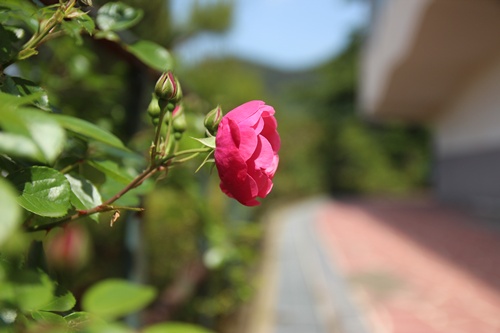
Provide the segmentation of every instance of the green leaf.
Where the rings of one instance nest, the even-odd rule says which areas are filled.
[[[39,24],[36,18],[36,6],[29,1],[9,0],[2,0],[0,3],[0,22],[8,22],[13,20],[22,22],[26,24],[30,29],[33,32],[37,31]]]
[[[102,319],[95,315],[87,312],[83,312],[74,312],[64,317],[66,321],[69,328],[74,332],[84,332],[87,327],[94,326],[103,325],[106,323]]]
[[[95,29],[95,24],[92,18],[87,14],[80,10],[75,10],[76,14],[77,13],[76,17],[75,17],[71,20],[74,21],[90,35],[92,35]]]
[[[95,28],[94,21],[86,14],[80,10],[74,9],[71,15],[71,20],[61,22],[61,28],[67,35],[71,37],[76,41],[77,45],[81,45],[83,42],[81,35],[82,30],[85,30],[91,36]]]
[[[215,332],[196,325],[184,323],[174,322],[167,323],[161,323],[150,326],[142,330],[142,333],[215,333]]]
[[[31,313],[32,318],[36,321],[43,324],[55,325],[62,326],[66,326],[67,324],[64,318],[61,316],[51,312],[41,311],[35,311]]]
[[[60,295],[54,296],[48,303],[41,306],[38,310],[49,311],[53,311],[62,312],[71,310],[76,304],[76,300],[72,293],[66,290]]]
[[[8,62],[14,58],[17,53],[17,49],[14,44],[17,40],[16,36],[10,31],[5,29],[1,23],[0,26],[0,64],[4,64]]]
[[[214,149],[216,148],[216,143],[215,138],[214,136],[210,136],[206,138],[196,138],[192,137],[192,139],[196,140],[204,145],[205,146]]]
[[[20,192],[20,196],[17,199],[18,204],[27,210],[38,215],[48,217],[60,217],[66,214],[69,208],[71,208],[70,197],[71,189],[68,181],[63,174],[56,170],[48,167],[35,166],[30,168],[21,170],[8,176],[8,178]]]
[[[59,115],[54,114],[53,116],[59,124],[68,130],[75,133],[94,140],[102,142],[114,147],[122,149],[128,150],[118,138],[109,132],[106,131],[91,123],[81,119],[65,115]]]
[[[132,7],[120,2],[108,2],[99,9],[96,20],[97,24],[101,30],[109,30],[118,31],[126,29],[131,27],[140,21],[143,15],[143,11]]]
[[[79,176],[66,174],[65,176],[69,182],[71,189],[71,201],[72,205],[81,210],[87,210],[102,204],[102,199],[100,194],[95,186],[89,181]],[[98,214],[93,214],[88,216],[96,221],[98,221]]]
[[[94,36],[95,39],[105,39],[111,41],[116,42],[120,41],[120,38],[118,34],[112,31],[104,31],[100,30],[95,33]]]
[[[48,303],[52,299],[53,295],[54,285],[48,276],[44,273],[31,271],[17,271],[15,275],[15,280],[13,284],[14,293],[16,296],[15,301],[18,307],[23,311],[35,311],[40,309],[43,305]]]
[[[0,152],[16,156],[28,158],[43,162],[52,163],[59,155],[62,151],[65,140],[65,133],[61,126],[52,118],[52,114],[31,108],[19,107],[25,102],[31,101],[41,95],[33,94],[28,96],[18,97],[0,93],[0,126],[4,132],[2,132],[2,141],[0,144]],[[17,150],[16,145],[20,146]]]
[[[169,52],[163,47],[153,42],[144,40],[141,40],[131,45],[124,45],[126,50],[134,55],[144,63],[154,69],[160,71],[165,72],[172,69],[173,60]]]
[[[5,74],[3,83],[0,87],[0,91],[16,96],[28,96],[34,94],[39,97],[35,100],[33,104],[42,109],[47,111],[51,111],[49,103],[48,96],[45,90],[31,81],[18,77],[12,77]]]
[[[126,172],[116,163],[110,160],[87,160],[86,163],[100,171],[104,173],[108,177],[110,177],[123,184],[128,184],[135,178]]]
[[[0,178],[0,210],[2,213],[2,218],[0,224],[0,247],[4,242],[4,241],[10,237],[11,235],[21,223],[21,210],[19,206],[16,201],[17,194],[16,194],[15,190],[4,178]]]
[[[156,292],[153,287],[135,284],[129,282],[125,280],[113,279],[108,279],[93,285],[84,295],[82,301],[82,308],[86,311],[96,314],[104,318],[111,319],[118,318],[130,313],[140,310],[148,304],[154,299]]]
[[[39,160],[44,160],[44,159],[35,143],[31,139],[21,135],[10,133],[0,132],[0,152],[12,156],[24,157]]]

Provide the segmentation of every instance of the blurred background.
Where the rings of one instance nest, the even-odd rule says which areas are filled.
[[[281,236],[269,232],[268,216],[312,198],[334,198],[334,202],[348,202],[350,206],[322,210],[323,222],[316,227],[327,236],[332,225],[354,225],[362,218],[377,213],[376,226],[387,222],[403,245],[418,243],[417,250],[452,254],[447,259],[465,256],[464,247],[439,244],[453,236],[452,227],[433,230],[426,221],[440,226],[440,214],[418,215],[439,209],[434,199],[461,205],[460,217],[470,213],[493,220],[498,214],[498,144],[500,140],[498,102],[500,40],[497,36],[500,14],[498,1],[440,0],[370,1],[356,0],[126,0],[128,4],[144,10],[144,18],[126,37],[152,40],[168,48],[176,58],[175,73],[181,81],[193,137],[203,129],[192,127],[219,103],[225,112],[249,100],[260,99],[275,107],[282,141],[279,166],[272,194],[257,208],[247,209],[220,194],[217,176],[205,169],[191,177],[197,165],[175,171],[153,188],[123,199],[125,204],[143,203],[147,211],[141,216],[129,216],[111,230],[94,224],[75,224],[83,243],[75,246],[76,256],[70,263],[60,259],[61,275],[71,277],[72,289],[77,291],[104,277],[126,276],[133,280],[153,284],[161,290],[160,297],[141,318],[148,323],[169,319],[197,323],[221,332],[244,332],[255,314],[253,305],[266,279],[256,279],[269,256],[264,241],[270,237],[279,245]],[[106,42],[84,38],[80,46],[65,38],[56,40],[35,60],[41,69],[32,80],[46,82],[51,100],[65,111],[108,128],[135,149],[146,151],[151,130],[145,110],[158,73],[150,73],[137,61]],[[359,252],[332,245],[336,234],[357,243],[371,227],[364,219],[358,231],[333,230],[333,238],[322,240],[333,253],[329,260],[333,266],[341,252],[345,260],[354,262]],[[479,258],[487,267],[498,266],[497,252],[487,257],[478,249],[462,267],[470,273]],[[291,325],[269,332],[313,332],[365,332],[331,327],[322,330]],[[381,281],[383,287],[398,285],[390,275],[357,275],[353,283]],[[366,324],[367,332],[410,332],[408,321],[398,329]],[[485,273],[491,293],[498,288],[498,271]],[[428,328],[411,332],[479,332]],[[497,322],[490,316],[482,320],[498,330]],[[395,205],[400,215],[391,215],[388,203]],[[434,247],[424,241],[434,234]],[[378,251],[375,243],[363,253]],[[405,224],[407,216],[416,217],[410,224]],[[490,236],[495,228],[480,231]],[[426,265],[420,270],[433,274]],[[28,72],[30,63],[19,69]],[[412,226],[401,232],[400,225]],[[306,220],[313,224],[316,214]],[[94,0],[97,7],[106,1]],[[388,251],[398,254],[398,246]],[[488,307],[498,301],[490,298]],[[418,228],[425,224],[424,234]]]

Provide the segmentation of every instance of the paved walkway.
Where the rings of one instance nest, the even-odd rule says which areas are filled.
[[[326,199],[316,199],[293,206],[274,216],[269,241],[265,272],[258,308],[260,312],[248,333],[491,333],[500,332],[500,225],[489,224],[429,201],[367,201],[338,202]]]

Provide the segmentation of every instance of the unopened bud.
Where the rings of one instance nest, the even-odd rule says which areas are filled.
[[[158,100],[154,94],[153,95],[152,99],[148,107],[147,111],[149,116],[153,119],[157,118],[160,116],[161,112],[160,105],[159,107]]]
[[[163,73],[160,77],[156,83],[155,88],[155,93],[159,100],[164,100],[175,103],[179,101],[182,97],[182,93],[180,85],[178,79],[174,76],[172,72],[168,71]]]
[[[217,132],[218,126],[223,116],[220,106],[217,106],[217,107],[210,111],[206,116],[204,120],[204,125],[206,129],[207,129],[209,133],[214,134]]]
[[[176,105],[174,109],[172,111],[172,115],[174,119],[178,116],[184,113],[184,106],[181,102],[181,104]]]
[[[174,114],[173,123],[173,129],[175,133],[183,133],[187,128],[187,124],[185,115],[182,111],[182,113],[175,115]]]
[[[88,261],[90,254],[89,237],[87,231],[77,224],[69,224],[63,229],[56,229],[49,234],[48,238],[45,242],[45,250],[48,263],[55,269],[76,271],[83,267]]]

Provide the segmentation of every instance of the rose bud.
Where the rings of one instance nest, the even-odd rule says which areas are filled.
[[[216,138],[216,147],[214,153],[214,157],[220,180],[220,188],[227,195],[237,200],[245,206],[255,206],[260,204],[256,197],[264,198],[269,194],[273,186],[272,180],[277,169],[279,160],[278,153],[281,144],[280,137],[277,131],[277,123],[274,116],[275,112],[274,108],[267,105],[262,101],[250,101],[232,110],[223,117],[218,128]]]
[[[78,224],[67,224],[64,228],[57,228],[51,231],[48,238],[45,243],[45,249],[47,260],[49,265],[57,269],[76,271],[85,265],[88,261],[90,254],[90,250],[89,237],[86,230]]]
[[[156,83],[154,91],[159,100],[163,100],[174,103],[178,101],[182,98],[182,93],[178,79],[172,74],[173,73],[169,71],[162,74]]]
[[[184,112],[180,112],[182,113],[174,114],[173,117],[173,129],[175,133],[182,133],[187,130],[187,125],[186,118]]]
[[[161,112],[160,105],[159,107],[158,100],[154,94],[153,95],[152,99],[148,107],[147,111],[149,116],[153,119],[157,118],[160,116]]]
[[[223,114],[221,109],[219,105],[215,108],[215,109],[211,110],[206,116],[204,120],[204,125],[210,134],[214,135],[216,132],[220,122],[221,122]]]

